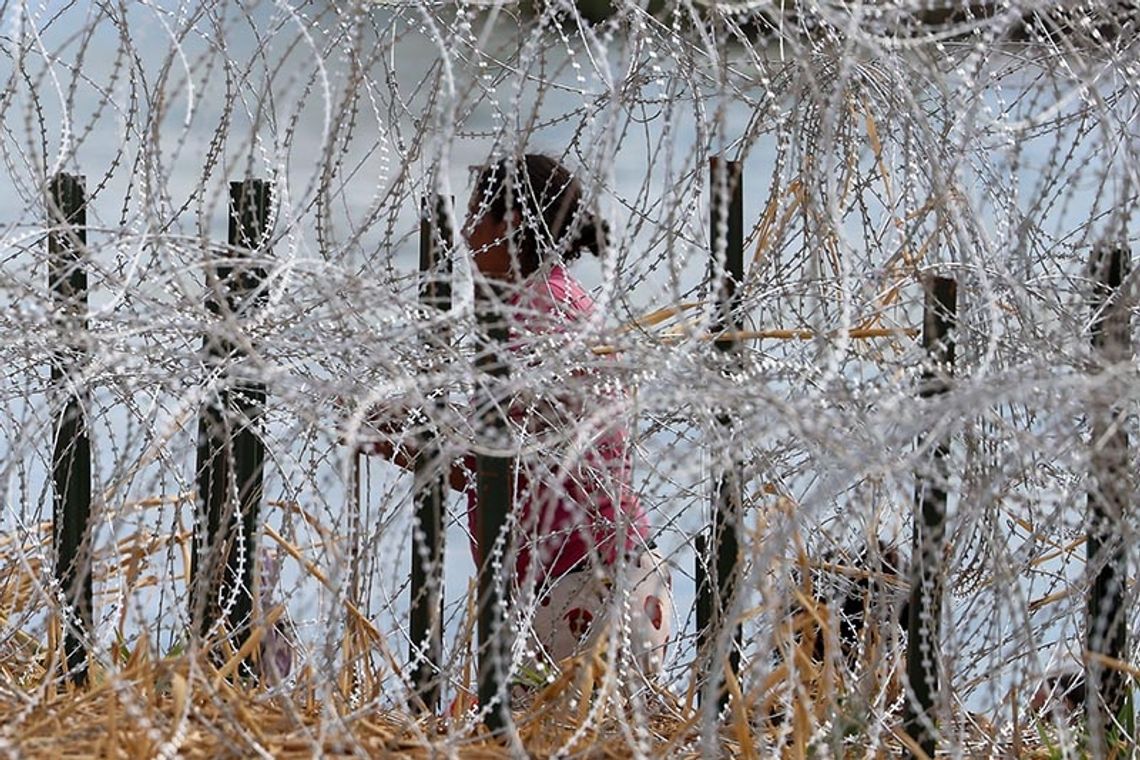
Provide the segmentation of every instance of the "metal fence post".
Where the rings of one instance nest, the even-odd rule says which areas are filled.
[[[439,708],[441,687],[444,540],[444,502],[448,487],[448,465],[433,433],[426,429],[419,440],[419,455],[415,462],[415,484],[410,597],[410,658],[414,665],[413,679],[418,697],[431,712]],[[420,301],[428,308],[446,312],[451,306],[450,270],[453,233],[446,221],[445,197],[436,195],[434,203],[424,198],[420,231]],[[450,340],[449,331],[444,328],[430,337],[431,351],[448,346]],[[435,393],[436,406],[446,407],[446,391]]]
[[[242,380],[231,377],[232,363],[241,359],[245,350],[230,335],[223,333],[205,337],[206,367],[217,374],[220,390],[205,404],[200,417],[197,462],[197,510],[205,519],[205,526],[199,525],[193,538],[191,585],[191,612],[199,635],[205,636],[226,610],[230,633],[245,639],[251,626],[255,544],[262,491],[265,450],[257,429],[266,399],[265,384],[254,380]],[[268,255],[268,229],[270,214],[270,183],[264,180],[253,179],[230,184],[228,252],[208,270],[207,310],[222,317],[222,330],[233,329],[265,301],[265,269],[254,262]]]
[[[1096,656],[1129,662],[1127,622],[1129,618],[1125,595],[1128,561],[1124,539],[1135,479],[1131,478],[1128,433],[1120,421],[1122,412],[1112,400],[1095,399],[1091,405],[1090,422],[1093,446],[1090,458],[1092,481],[1088,494],[1087,567],[1092,576],[1087,603],[1087,647],[1092,657],[1086,658],[1087,705],[1092,756],[1107,756],[1115,742],[1133,740],[1135,733],[1130,679],[1118,668],[1106,667]],[[1094,287],[1091,343],[1096,358],[1106,366],[1132,361],[1130,310],[1123,285],[1130,268],[1130,251],[1121,247],[1101,248],[1093,250],[1090,266]]]
[[[509,569],[496,566],[495,548],[504,535],[513,505],[512,458],[480,453],[476,455],[477,521],[477,540],[481,560],[478,572],[478,682],[478,696],[481,709],[486,710],[485,726],[497,734],[509,726],[511,720],[507,676],[513,635],[505,620]],[[476,361],[478,369],[488,377],[482,383],[490,389],[481,416],[481,427],[496,447],[504,447],[508,433],[504,407],[510,401],[503,396],[509,377],[509,368],[500,355],[507,349],[508,325],[501,295],[488,285],[479,297],[478,321],[486,341]]]
[[[87,682],[85,637],[91,633],[93,614],[92,597],[90,516],[92,495],[91,450],[84,409],[89,397],[77,377],[86,351],[85,336],[87,330],[86,217],[85,177],[61,173],[52,178],[48,188],[47,207],[50,232],[48,236],[48,282],[52,297],[60,347],[51,365],[51,386],[65,396],[55,434],[52,461],[53,503],[53,544],[55,552],[55,575],[70,613],[62,621],[65,631],[64,652],[68,678],[79,686]]]
[[[740,623],[732,623],[731,617],[742,568],[739,537],[743,496],[743,464],[737,447],[731,444],[723,446],[722,459],[714,478],[711,542],[713,554],[712,580],[701,563],[707,561],[698,550],[697,573],[698,652],[707,658],[709,670],[705,686],[698,694],[701,700],[715,696],[721,709],[728,703],[728,691],[722,688],[724,678],[718,643],[721,633],[727,625],[733,625],[726,661],[733,678],[739,679],[742,632]],[[718,289],[718,316],[714,334],[730,333],[715,341],[716,350],[727,357],[726,373],[739,372],[743,366],[742,345],[733,333],[743,329],[739,289],[743,281],[743,180],[741,163],[710,157],[710,230],[711,270]],[[717,423],[726,438],[732,439],[734,422],[726,411],[718,411]]]
[[[945,487],[949,440],[943,437],[932,443],[930,468],[916,477],[916,512],[913,525],[911,587],[908,625],[907,670],[909,691],[904,718],[905,730],[927,756],[933,757],[936,743],[935,696],[940,688],[937,665],[941,640],[941,620],[944,565],[943,556],[947,494]],[[927,398],[946,393],[954,369],[957,314],[957,285],[954,279],[943,277],[924,278],[924,303],[923,346],[928,356],[928,367],[923,373],[919,396]]]

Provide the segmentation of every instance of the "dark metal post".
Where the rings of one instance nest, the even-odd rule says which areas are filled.
[[[1124,540],[1134,483],[1130,471],[1129,440],[1125,426],[1120,423],[1121,410],[1109,399],[1097,399],[1091,404],[1090,417],[1093,446],[1091,454],[1092,483],[1088,495],[1087,567],[1092,577],[1087,604],[1087,643],[1089,652],[1128,662],[1129,649],[1127,627],[1129,616],[1125,595],[1128,561]],[[1094,288],[1091,342],[1096,357],[1104,367],[1132,361],[1130,310],[1122,286],[1130,268],[1130,251],[1118,247],[1094,249],[1090,263]],[[1108,667],[1091,657],[1086,663],[1088,719],[1093,756],[1108,756],[1112,750],[1110,743],[1133,740],[1135,733],[1130,679],[1120,669]]]
[[[743,495],[743,469],[738,448],[732,441],[734,423],[726,411],[721,411],[716,418],[725,440],[718,453],[723,457],[715,476],[711,538],[715,584],[709,582],[704,568],[698,567],[698,579],[705,581],[698,584],[698,651],[705,654],[710,672],[700,698],[716,696],[721,709],[728,703],[728,692],[723,687],[723,666],[715,643],[726,626],[733,625],[727,660],[734,677],[739,678],[742,633],[740,624],[731,619],[741,568],[739,536]],[[710,244],[714,282],[719,281],[718,301],[720,312],[714,331],[719,334],[743,329],[739,289],[743,281],[743,180],[741,163],[712,157],[710,161]],[[727,357],[726,374],[739,372],[744,366],[739,339],[730,335],[715,340],[716,350]],[[706,559],[698,557],[698,566]]]
[[[939,689],[937,662],[940,653],[943,576],[943,552],[947,495],[945,488],[947,476],[945,461],[949,454],[949,440],[943,437],[933,443],[929,469],[916,477],[916,513],[913,525],[911,588],[909,609],[907,658],[909,691],[904,718],[905,729],[927,756],[933,757],[936,743],[934,699]],[[924,280],[925,295],[923,333],[923,345],[930,363],[923,373],[920,397],[928,398],[947,392],[953,371],[955,355],[955,330],[957,319],[957,287],[954,279],[942,277],[930,277]]]
[[[193,537],[191,584],[192,619],[203,637],[226,609],[230,633],[247,636],[251,620],[256,535],[262,490],[265,451],[257,429],[266,399],[265,383],[232,377],[233,363],[241,359],[243,349],[226,330],[231,330],[265,301],[265,270],[254,262],[268,255],[268,228],[270,213],[270,184],[264,179],[230,183],[229,251],[208,274],[207,310],[223,318],[218,333],[205,338],[206,368],[218,374],[219,391],[203,408],[200,419],[197,460],[197,513],[206,518]]]
[[[481,560],[478,572],[478,645],[478,697],[481,708],[488,711],[484,724],[496,734],[507,728],[511,720],[507,678],[512,638],[511,630],[505,623],[510,568],[501,565],[496,573],[496,546],[504,534],[513,503],[512,460],[505,456],[492,456],[479,453],[476,458],[477,502],[477,540]],[[500,295],[483,285],[477,321],[487,339],[477,359],[477,367],[487,376],[482,383],[489,391],[489,397],[482,402],[481,427],[493,446],[500,448],[505,446],[508,434],[505,407],[509,402],[505,392],[510,370],[499,354],[506,349],[508,334],[507,319]]]
[[[702,532],[694,537],[694,552],[695,609],[697,632],[697,648],[698,656],[704,655],[713,617],[713,596],[709,579],[708,536]],[[697,690],[698,703],[699,702],[703,690]]]
[[[410,618],[410,657],[414,665],[413,679],[418,697],[431,712],[438,709],[440,698],[440,670],[442,659],[443,562],[444,558],[444,502],[448,487],[448,465],[432,431],[426,430],[419,440],[419,455],[415,462],[415,508],[411,557]],[[432,309],[447,311],[451,305],[450,271],[453,240],[452,230],[446,221],[444,196],[436,196],[434,205],[425,198],[422,211],[420,234],[421,303]],[[431,353],[437,354],[450,343],[449,330],[443,329],[430,336]],[[446,406],[446,393],[437,393],[437,405]]]
[[[88,681],[84,637],[91,634],[93,613],[92,598],[90,517],[92,496],[90,443],[83,408],[87,402],[87,394],[77,377],[86,348],[84,339],[87,329],[86,220],[85,177],[59,173],[49,182],[47,206],[50,231],[48,237],[48,280],[53,302],[60,346],[51,368],[52,386],[66,396],[56,430],[52,460],[53,494],[53,541],[55,552],[55,575],[69,609],[62,619],[65,635],[64,651],[67,674],[74,684],[83,685]]]

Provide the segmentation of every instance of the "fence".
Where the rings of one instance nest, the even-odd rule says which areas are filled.
[[[53,69],[52,55],[9,54],[24,78],[11,80],[5,110],[24,97],[28,157],[11,197],[26,197],[18,220],[6,225],[6,509],[0,558],[0,710],[12,716],[3,741],[35,739],[35,704],[57,710],[71,687],[109,696],[135,717],[158,754],[178,751],[192,714],[239,747],[274,747],[266,731],[254,730],[262,693],[285,704],[290,742],[315,725],[352,751],[463,745],[482,723],[516,751],[569,752],[611,741],[643,753],[703,748],[806,754],[852,748],[918,756],[1087,745],[1092,753],[1133,736],[1129,242],[1133,224],[1114,211],[1135,201],[1126,182],[1073,212],[1081,182],[1125,176],[1096,164],[1103,143],[1081,139],[1090,113],[1113,121],[1132,85],[1107,85],[1054,108],[1073,118],[1040,125],[1036,97],[1063,78],[1053,43],[1036,39],[1030,95],[1009,105],[1001,89],[1031,64],[993,72],[997,54],[961,58],[971,75],[929,61],[899,61],[867,25],[873,62],[845,70],[849,59],[790,36],[790,62],[747,76],[728,63],[710,65],[734,83],[706,94],[691,73],[706,70],[684,38],[630,8],[628,40],[608,44],[644,56],[649,77],[623,69],[632,101],[659,106],[657,159],[621,165],[645,178],[635,193],[620,189],[621,118],[582,105],[580,74],[599,41],[579,19],[578,42],[543,9],[538,48],[513,51],[517,65],[461,86],[440,68],[435,85],[405,97],[393,59],[369,51],[406,51],[428,38],[453,62],[486,48],[468,39],[476,12],[296,17],[273,5],[265,25],[295,23],[316,67],[286,49],[266,80],[295,66],[288,105],[249,98],[261,90],[249,68],[223,62],[209,45],[185,59],[189,110],[172,147],[162,136],[176,129],[133,97],[123,107],[141,142],[132,164],[126,137],[105,165],[83,155],[102,121],[67,115],[58,138],[37,97]],[[591,198],[614,197],[615,243],[601,262],[583,262],[599,316],[551,351],[606,378],[624,393],[594,398],[554,443],[524,438],[504,444],[512,425],[502,400],[565,382],[503,348],[518,339],[476,295],[465,248],[457,244],[467,186],[459,187],[447,146],[415,168],[439,134],[441,146],[484,138],[474,112],[517,72],[546,71],[540,48],[564,55],[566,76],[542,73],[529,140],[556,142],[563,124],[577,124],[562,158],[579,170]],[[678,613],[661,677],[640,682],[627,656],[629,610],[598,644],[552,676],[552,689],[516,685],[529,674],[528,623],[543,602],[540,589],[511,587],[518,505],[512,505],[518,462],[572,456],[588,437],[617,420],[633,432],[635,484],[671,564]],[[376,459],[354,456],[377,407],[404,410],[403,437],[420,451],[410,480]],[[450,495],[445,465],[471,452],[480,520],[471,526],[482,553],[465,594],[463,507]],[[994,147],[992,128],[974,111],[959,136],[959,101],[1002,113],[1001,139],[1016,136],[1045,149],[1036,180],[1017,175],[1025,147]],[[1069,668],[1081,670],[1088,704],[1066,699],[1046,648],[1084,641]],[[100,73],[73,71],[73,94],[102,76],[143,88],[125,38]],[[216,63],[230,79],[203,162],[188,124],[209,110]],[[312,155],[297,136],[319,89],[325,107]],[[177,20],[182,29],[227,35],[226,13]],[[539,116],[547,88],[578,93],[559,117]],[[343,88],[329,86],[328,50],[347,44]],[[511,152],[507,120],[472,155]],[[163,168],[184,163],[203,178],[183,192]],[[143,660],[163,687],[149,702],[135,686]],[[692,135],[669,132],[687,123],[678,102],[717,106],[695,117]],[[921,92],[912,82],[922,73],[960,87]],[[228,226],[228,245],[211,240],[220,206]],[[87,29],[128,28],[101,11]],[[451,404],[461,394],[498,400],[480,407]],[[384,179],[358,194],[360,176],[377,169]],[[391,729],[364,718],[370,709],[391,713]],[[1086,712],[1075,739],[1068,713]]]

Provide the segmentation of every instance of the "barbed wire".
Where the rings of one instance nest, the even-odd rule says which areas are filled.
[[[935,718],[941,751],[952,756],[1096,747],[1097,733],[1057,691],[1058,674],[1086,669],[1086,599],[1102,565],[1085,561],[1088,493],[1106,487],[1098,463],[1119,429],[1134,435],[1135,360],[1098,354],[1088,336],[1103,319],[1089,259],[1094,250],[1131,248],[1137,236],[1138,11],[1134,3],[773,2],[453,3],[83,3],[0,2],[1,309],[3,490],[0,539],[0,746],[47,747],[45,716],[73,698],[77,726],[109,719],[68,689],[67,636],[82,641],[92,692],[112,698],[146,754],[174,755],[194,745],[239,754],[437,750],[455,754],[486,739],[476,728],[494,707],[474,704],[479,646],[475,559],[464,494],[445,498],[439,724],[418,711],[410,616],[417,480],[384,458],[354,453],[384,437],[368,426],[380,409],[401,417],[396,442],[434,439],[444,465],[477,455],[514,457],[542,484],[589,459],[597,438],[615,426],[630,435],[630,482],[672,581],[671,632],[656,674],[636,666],[630,567],[612,571],[609,615],[574,661],[535,671],[542,583],[511,587],[525,520],[516,510],[494,555],[517,641],[504,664],[516,709],[507,749],[560,757],[602,746],[638,756],[664,752],[899,753],[908,696],[905,606],[917,557],[910,541],[923,481],[948,492]],[[479,326],[478,274],[462,236],[477,169],[522,153],[546,153],[571,169],[612,233],[602,256],[570,268],[595,304],[592,317],[537,337],[528,351],[489,349]],[[233,537],[255,563],[248,637],[222,641],[241,583],[210,598],[220,611],[203,639],[190,605],[196,535],[204,541],[199,417],[221,392],[251,397],[266,393],[255,430],[266,456],[258,525]],[[739,465],[741,586],[713,651],[727,657],[733,624],[742,625],[741,663],[727,709],[699,690],[721,666],[698,649],[698,535],[711,547],[717,477]],[[53,446],[72,396],[91,439],[91,516],[78,567],[89,561],[94,603],[88,624],[58,581]],[[49,240],[79,239],[48,198],[58,174],[84,176],[86,239],[73,246],[86,273],[85,325],[66,321],[48,278]],[[727,254],[712,252],[710,157],[740,162],[744,270],[727,328],[720,296]],[[957,281],[956,363],[945,393],[920,397],[932,366],[923,345],[925,283],[934,275]],[[449,308],[424,306],[417,257],[424,199],[444,199],[435,227],[452,229]],[[266,179],[271,211],[257,246],[227,242],[231,181]],[[1134,520],[1127,509],[1114,528],[1123,561],[1121,630],[1136,630]],[[478,420],[504,399],[559,420],[496,438]],[[219,310],[219,261],[264,275],[252,305]],[[509,381],[488,381],[478,367],[491,352],[509,367]],[[250,640],[261,670],[242,670]],[[1113,476],[1129,486],[1135,455]],[[60,727],[54,742],[90,740]],[[1133,310],[1131,274],[1119,296]]]

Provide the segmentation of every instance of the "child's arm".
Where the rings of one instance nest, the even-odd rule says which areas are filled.
[[[385,438],[379,440],[367,442],[358,447],[359,452],[371,455],[378,455],[392,462],[403,469],[410,471],[414,471],[416,459],[419,453],[416,448],[406,443],[396,444],[393,440]]]
[[[407,471],[414,472],[417,458],[421,454],[415,445],[402,441],[398,443],[391,438],[385,438],[365,444],[359,450],[364,453],[381,456]],[[470,486],[469,469],[466,462],[466,456],[451,462],[448,472],[448,484],[452,490],[459,492],[466,492]]]

